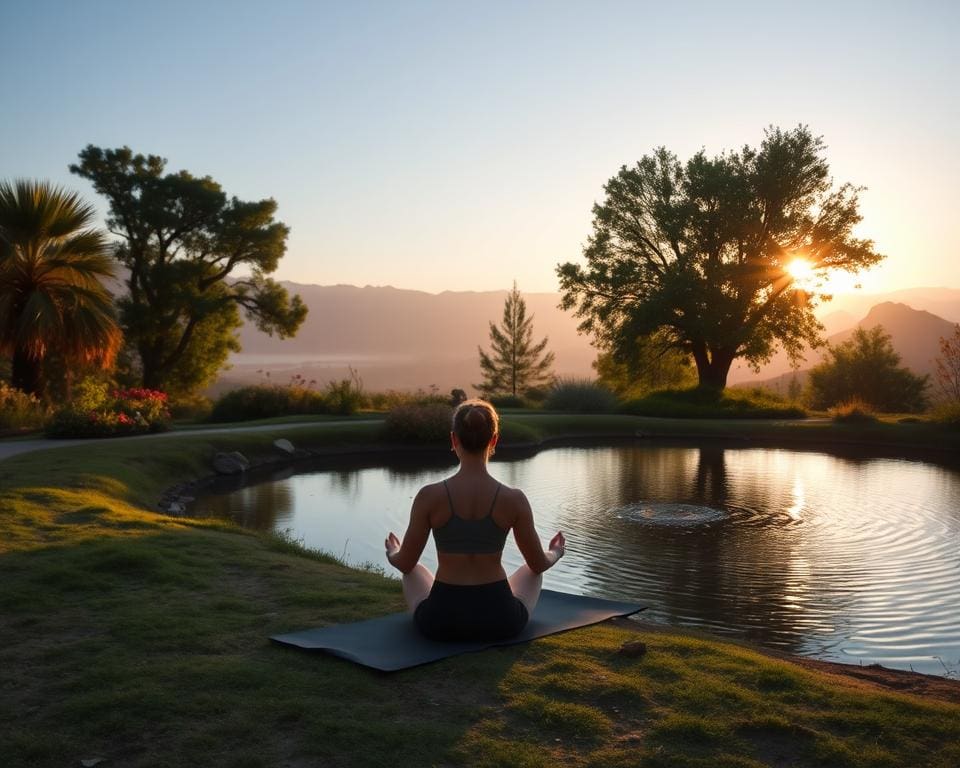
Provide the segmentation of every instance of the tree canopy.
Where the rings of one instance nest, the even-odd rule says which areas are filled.
[[[819,346],[821,327],[811,311],[823,295],[815,280],[800,287],[788,268],[795,259],[803,259],[813,274],[822,277],[830,270],[858,271],[882,260],[870,240],[855,237],[852,230],[859,221],[859,188],[846,183],[833,189],[823,141],[802,125],[791,131],[769,128],[758,150],[748,146],[710,158],[702,149],[684,164],[666,148],[659,148],[630,167],[625,166],[604,185],[605,198],[593,207],[593,230],[584,249],[585,265],[570,263],[558,265],[563,308],[576,310],[582,332],[593,333],[600,350],[610,350],[618,362],[633,360],[650,339],[665,348],[676,349],[694,358],[700,386],[723,389],[733,359],[743,358],[756,367],[769,359],[779,343],[793,360],[799,359],[805,344]]]
[[[82,201],[78,195],[45,182],[21,181],[0,184],[0,353],[12,355],[11,384],[16,388],[32,394],[43,394],[43,362],[54,356],[67,365],[111,365],[122,338],[113,310],[112,297],[100,280],[112,278],[114,268],[105,234],[92,226],[96,213],[92,206]]]
[[[900,366],[901,358],[892,347],[891,338],[880,325],[867,330],[858,327],[849,341],[827,349],[828,359],[811,370],[808,383],[808,401],[812,408],[827,408],[853,400],[858,399],[883,412],[915,412],[923,410],[927,404],[926,390],[930,376],[919,376]]]
[[[533,344],[533,316],[527,317],[525,301],[515,283],[505,299],[501,329],[490,321],[489,330],[492,349],[489,355],[478,346],[481,370],[485,379],[477,388],[486,393],[497,394],[507,393],[515,396],[529,388],[544,384],[552,379],[550,370],[554,360],[554,352],[545,352],[548,340],[545,336],[539,343]]]
[[[195,177],[186,171],[165,174],[166,161],[159,156],[135,154],[128,148],[104,149],[89,145],[79,154],[80,162],[69,167],[72,172],[91,181],[95,189],[109,200],[108,230],[120,238],[114,255],[126,269],[128,294],[118,300],[125,335],[137,358],[134,366],[144,386],[184,392],[210,381],[236,344],[235,331],[240,323],[238,311],[241,307],[261,331],[285,337],[294,335],[308,311],[298,296],[290,297],[283,287],[270,278],[284,253],[288,227],[274,220],[277,204],[271,199],[248,202],[229,197],[211,177]]]

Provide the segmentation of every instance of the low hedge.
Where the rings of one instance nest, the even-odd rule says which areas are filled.
[[[620,412],[633,415],[673,418],[732,418],[736,419],[765,418],[806,418],[806,413],[803,409],[784,400],[775,394],[762,389],[730,389],[720,390],[695,388],[683,390],[663,390],[652,393],[642,398],[626,401],[620,408]]]

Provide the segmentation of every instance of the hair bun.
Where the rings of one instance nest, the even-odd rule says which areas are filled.
[[[463,448],[469,452],[475,453],[486,450],[494,440],[499,431],[499,420],[495,410],[491,404],[478,398],[463,402],[454,412],[452,429]]]

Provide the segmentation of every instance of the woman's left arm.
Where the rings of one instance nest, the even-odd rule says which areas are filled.
[[[385,542],[386,554],[388,562],[403,573],[408,573],[416,566],[428,540],[430,531],[429,507],[424,498],[425,489],[421,489],[414,500],[411,511],[409,524],[401,542],[394,533],[390,532]]]

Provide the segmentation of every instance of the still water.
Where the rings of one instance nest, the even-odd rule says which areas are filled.
[[[796,653],[849,663],[872,663],[942,675],[960,673],[960,468],[900,459],[840,456],[820,452],[711,446],[624,444],[615,446],[548,449],[529,458],[491,463],[491,473],[508,485],[524,489],[533,506],[539,533],[545,541],[559,528],[568,538],[567,556],[545,576],[545,586],[575,593],[640,601],[649,606],[642,618],[743,638]],[[383,563],[383,540],[390,529],[402,535],[413,496],[421,486],[449,475],[455,467],[422,460],[417,465],[367,461],[345,469],[331,464],[301,475],[285,472],[257,485],[216,492],[195,502],[193,514],[229,517],[250,528],[288,530],[307,544],[340,555],[353,564]],[[503,557],[508,572],[522,561],[511,538]],[[431,570],[437,562],[432,538],[422,559]]]

